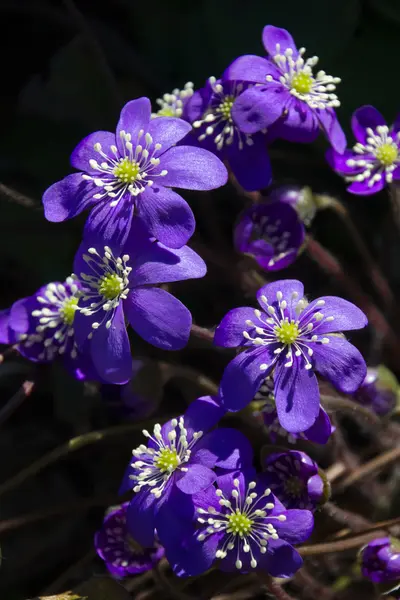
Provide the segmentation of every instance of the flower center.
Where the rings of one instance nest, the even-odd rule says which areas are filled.
[[[304,487],[304,485],[300,478],[299,478],[295,476],[289,478],[285,480],[284,486],[286,493],[294,497],[298,497],[302,494]]]
[[[69,299],[65,300],[62,307],[59,312],[61,318],[64,324],[68,325],[72,325],[75,316],[76,308],[78,304],[78,297],[70,297]]]
[[[157,458],[154,462],[155,466],[163,473],[169,472],[173,472],[180,464],[180,460],[176,450],[173,448],[167,448],[167,447],[161,450]]]
[[[227,532],[236,535],[243,537],[249,534],[251,530],[253,522],[249,517],[244,514],[240,512],[235,512],[228,517],[228,521]]]
[[[113,300],[118,297],[121,292],[124,288],[124,283],[121,277],[114,273],[110,273],[103,276],[100,280],[99,288],[99,292],[105,299],[109,300]]]
[[[313,83],[312,77],[308,74],[304,72],[300,72],[293,76],[291,83],[292,87],[299,93],[303,94],[307,94],[311,91]]]
[[[383,143],[376,151],[376,157],[383,165],[388,166],[392,165],[398,157],[398,150],[396,146],[392,144],[388,143]]]
[[[220,113],[223,119],[227,121],[232,121],[231,112],[235,99],[235,97],[231,95],[226,95],[228,96],[224,96],[222,102],[221,102],[216,110]]]
[[[291,344],[295,342],[299,335],[299,328],[297,323],[293,321],[283,320],[278,327],[278,324],[274,330],[277,338],[280,342],[287,345]]]
[[[140,172],[140,166],[137,162],[126,157],[121,160],[116,166],[113,171],[116,178],[122,183],[126,184],[135,182]]]

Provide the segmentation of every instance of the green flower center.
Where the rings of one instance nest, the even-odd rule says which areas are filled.
[[[249,517],[244,514],[240,512],[236,512],[231,514],[228,518],[228,523],[227,532],[243,537],[249,534],[253,525],[253,521]]]
[[[294,497],[299,497],[302,493],[304,488],[304,484],[303,483],[299,477],[294,476],[287,479],[284,484],[285,490],[288,494]]]
[[[101,277],[99,288],[99,292],[105,299],[109,300],[113,300],[119,296],[123,289],[123,281],[121,277],[114,273],[110,273]]]
[[[293,321],[290,322],[286,320],[282,321],[280,325],[275,327],[274,331],[278,340],[282,343],[287,345],[295,342],[299,335],[299,329],[297,323]]]
[[[299,93],[306,94],[310,92],[312,88],[313,81],[312,77],[308,74],[304,72],[299,72],[294,75],[291,82],[291,86]]]
[[[235,98],[234,96],[229,95],[224,97],[223,101],[218,105],[217,111],[221,114],[223,119],[227,121],[232,121],[231,112],[232,108]]]
[[[169,448],[163,448],[159,453],[158,457],[154,463],[157,468],[162,472],[171,472],[175,470],[180,464],[180,460],[176,451],[176,450]]]
[[[123,158],[114,169],[113,173],[118,180],[122,183],[126,184],[135,182],[140,172],[140,166],[137,162],[133,161],[128,158]]]
[[[376,157],[383,165],[388,166],[392,165],[398,157],[398,149],[393,144],[385,143],[378,148],[376,152]]]
[[[62,307],[59,312],[61,318],[64,323],[69,326],[72,325],[75,316],[76,308],[78,304],[78,297],[71,297],[64,302]]]
[[[174,110],[172,106],[167,106],[157,111],[157,115],[160,116],[171,117],[175,117],[176,115]]]

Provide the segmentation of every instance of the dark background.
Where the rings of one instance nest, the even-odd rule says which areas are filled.
[[[299,46],[305,46],[309,55],[320,55],[320,68],[342,79],[338,92],[342,105],[337,113],[347,133],[352,112],[362,104],[374,104],[391,123],[399,109],[400,3],[396,0],[202,0],[127,0],[77,1],[75,5],[59,0],[0,0],[0,125],[0,182],[32,199],[32,207],[21,206],[0,191],[0,308],[8,306],[19,297],[33,293],[42,284],[69,276],[73,257],[79,242],[84,218],[60,224],[46,223],[41,208],[41,195],[48,186],[70,172],[69,155],[81,138],[97,129],[114,129],[120,109],[126,101],[147,94],[152,100],[191,79],[198,88],[209,75],[219,76],[228,64],[241,53],[262,54],[261,30],[268,23],[289,29]],[[39,372],[40,385],[27,404],[0,431],[0,480],[4,480],[35,459],[75,434],[115,423],[108,410],[56,367]],[[97,509],[0,534],[3,562],[0,571],[0,596],[12,600],[30,597],[43,590],[72,564],[90,550],[92,536],[103,510]],[[112,444],[104,450],[91,449],[42,473],[0,501],[0,521],[82,498],[115,493],[129,450]],[[369,198],[346,198],[342,181],[327,168],[322,154],[327,144],[321,138],[312,148],[278,145],[271,152],[276,179],[292,179],[314,186],[318,191],[333,193],[345,200],[370,246],[397,288],[399,277],[396,255],[385,244],[385,224],[388,217],[388,201],[384,194]],[[201,325],[214,325],[224,312],[220,302],[212,299],[213,272],[204,284],[198,281],[193,289],[183,285],[181,295]],[[20,361],[8,360],[0,368],[0,404],[4,404],[23,379],[32,375]],[[240,205],[231,187],[217,195],[215,210],[228,237]],[[315,228],[339,254],[345,252],[346,243],[335,222],[318,216]],[[198,215],[200,199],[193,202],[201,233],[207,210]],[[241,303],[230,297],[225,309]],[[313,270],[305,276],[312,280]]]

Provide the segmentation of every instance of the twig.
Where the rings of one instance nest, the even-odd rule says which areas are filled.
[[[350,486],[381,469],[388,466],[400,458],[400,446],[387,452],[382,454],[357,468],[334,488],[334,493],[341,493]]]
[[[336,409],[360,417],[374,427],[382,428],[382,423],[378,416],[370,410],[353,400],[339,396],[333,396],[321,395],[321,400],[323,405],[328,411]]]
[[[366,544],[370,541],[378,537],[387,535],[385,531],[379,530],[379,532],[372,532],[357,536],[344,540],[333,542],[298,547],[297,549],[301,556],[310,556],[337,552],[341,552],[360,547]]]
[[[304,566],[295,574],[294,583],[299,585],[302,592],[303,593],[313,600],[333,600],[336,594],[329,588],[323,585],[318,581],[308,572]]]
[[[358,533],[366,530],[372,524],[369,520],[356,513],[344,509],[336,505],[331,502],[326,502],[322,508],[323,510],[328,516],[341,525],[345,525],[351,530]]]
[[[192,324],[191,330],[191,334],[196,337],[202,340],[206,341],[210,343],[213,343],[214,337],[214,333],[208,329],[194,324]]]
[[[52,593],[56,593],[63,589],[70,579],[74,577],[74,573],[78,571],[83,567],[94,560],[96,556],[96,551],[92,547],[86,554],[73,564],[65,571],[52,583],[43,591],[42,595],[47,595]]]
[[[32,199],[16,191],[1,183],[0,184],[0,193],[9,200],[24,207],[37,209],[40,208]]]
[[[59,446],[30,465],[5,482],[0,487],[0,496],[12,490],[29,478],[37,474],[43,469],[69,454],[82,448],[114,436],[123,435],[130,433],[155,424],[158,419],[153,419],[148,421],[120,426],[116,426],[101,430],[89,432],[71,439],[67,442]]]
[[[329,467],[325,470],[325,474],[329,482],[331,483],[345,473],[347,469],[345,464],[344,463],[339,461],[340,462],[336,462],[330,467]]]
[[[280,584],[275,581],[272,577],[265,573],[259,570],[258,575],[260,580],[267,588],[273,595],[276,600],[296,600],[286,592]]]
[[[28,380],[23,383],[21,387],[12,397],[0,410],[0,426],[4,424],[9,417],[21,406],[25,399],[30,396],[34,387],[34,382]]]

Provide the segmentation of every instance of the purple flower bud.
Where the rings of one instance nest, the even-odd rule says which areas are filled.
[[[290,451],[282,453],[276,453],[271,455],[266,458],[265,469],[268,476],[269,486],[273,492],[287,508],[296,508],[314,510],[322,503],[326,501],[329,494],[329,490],[325,488],[324,481],[320,474],[319,468],[316,462],[303,452],[297,451]]]
[[[294,262],[304,241],[305,232],[304,227],[296,212],[291,206],[278,202],[268,204],[261,204],[252,206],[242,213],[234,233],[234,243],[237,251],[253,255],[260,267],[267,271],[274,271],[282,269]]]
[[[363,576],[366,577],[375,583],[382,583],[395,580],[400,578],[400,553],[397,548],[389,537],[378,538],[372,541],[363,548],[361,552],[361,567]]]
[[[311,189],[307,186],[303,186],[292,184],[286,184],[272,189],[268,194],[268,199],[272,201],[288,204],[296,210],[300,218],[306,225],[310,225],[316,214],[317,210],[317,203],[316,203]]]
[[[390,413],[395,407],[397,401],[399,386],[398,381],[391,371],[382,365],[375,368],[368,367],[366,377],[360,387],[353,396],[356,401],[370,409],[380,416],[384,416]]]
[[[99,556],[105,561],[107,569],[116,577],[124,577],[144,572],[152,569],[157,562],[159,562],[164,555],[164,548],[155,541],[153,547],[145,550],[129,535],[126,525],[128,502],[127,502],[113,509],[106,515],[101,529],[96,533],[94,542],[96,550]]]

